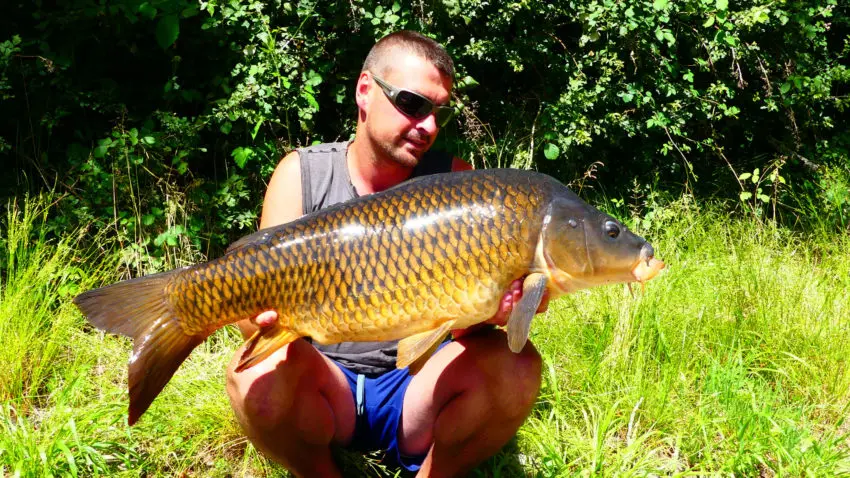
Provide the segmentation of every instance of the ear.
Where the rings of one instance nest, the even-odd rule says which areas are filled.
[[[362,113],[368,109],[369,99],[369,93],[373,84],[373,81],[371,75],[367,70],[360,73],[356,86],[355,96],[358,108]]]

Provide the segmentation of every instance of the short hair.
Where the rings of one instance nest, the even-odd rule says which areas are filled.
[[[418,32],[407,30],[402,30],[387,35],[379,40],[371,49],[364,62],[361,72],[366,70],[383,75],[388,71],[391,65],[390,59],[394,50],[399,50],[414,54],[427,60],[445,76],[454,83],[454,65],[452,59],[443,46],[434,40]]]

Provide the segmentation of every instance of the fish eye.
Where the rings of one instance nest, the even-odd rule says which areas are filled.
[[[607,221],[604,225],[604,231],[607,236],[612,239],[616,239],[619,236],[621,231],[619,225],[612,221]]]

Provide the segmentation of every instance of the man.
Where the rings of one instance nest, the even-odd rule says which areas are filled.
[[[509,351],[504,331],[486,326],[453,332],[453,341],[445,343],[416,376],[395,368],[395,343],[353,343],[321,347],[300,339],[279,350],[258,364],[240,373],[233,372],[243,349],[238,350],[228,370],[228,392],[237,418],[253,445],[300,477],[341,476],[331,457],[331,446],[386,450],[386,460],[425,476],[458,476],[497,452],[514,435],[533,406],[540,386],[540,357],[530,342],[518,355]],[[370,51],[356,85],[358,116],[355,139],[349,143],[337,143],[305,148],[286,155],[274,172],[265,197],[260,226],[264,228],[285,223],[331,204],[387,189],[417,175],[472,168],[462,160],[429,151],[443,123],[449,119],[448,110],[454,73],[452,61],[441,45],[415,32],[402,31],[384,37]],[[505,294],[499,312],[489,323],[503,325],[521,290],[517,280]],[[272,310],[239,325],[246,338],[259,326],[271,325],[278,317]]]

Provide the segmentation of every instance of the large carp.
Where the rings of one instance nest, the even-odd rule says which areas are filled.
[[[249,367],[301,336],[323,344],[351,341],[399,340],[397,366],[418,369],[451,330],[468,327],[493,317],[510,282],[524,277],[522,297],[513,310],[507,324],[509,348],[520,352],[527,339],[531,320],[547,288],[552,297],[603,284],[651,280],[663,266],[648,242],[627,230],[621,223],[585,203],[558,181],[540,173],[516,170],[480,170],[422,177],[377,194],[365,196],[247,236],[233,244],[224,256],[206,263],[118,283],[81,294],[73,299],[95,327],[134,338],[134,348],[129,361],[129,424],[137,421],[192,350],[219,327],[274,309],[280,320],[252,336],[237,371]]]

